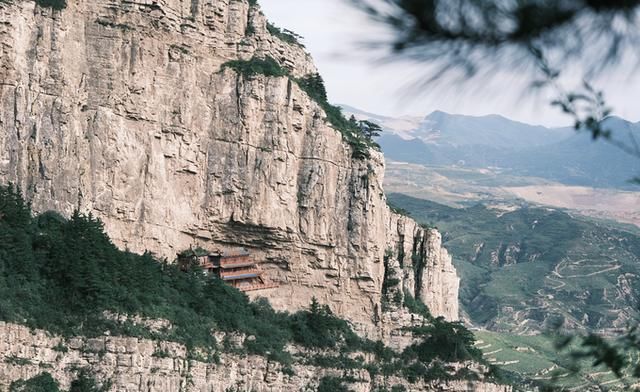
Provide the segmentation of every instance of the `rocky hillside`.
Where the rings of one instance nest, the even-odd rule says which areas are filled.
[[[484,363],[473,334],[459,323],[433,318],[422,304],[407,297],[401,302],[409,319],[394,320],[395,324],[413,325],[394,338],[407,342],[404,349],[386,346],[384,342],[364,339],[356,334],[349,323],[335,316],[328,306],[314,301],[308,308],[294,312],[276,312],[265,299],[251,301],[242,293],[219,279],[204,275],[198,267],[183,270],[176,265],[154,260],[149,254],[139,255],[117,249],[95,218],[75,212],[69,220],[52,211],[35,215],[14,188],[0,186],[0,321],[0,390],[14,392],[61,392],[61,388],[72,392],[141,391],[235,391],[290,390],[328,392],[404,390],[420,390],[444,387],[455,390],[482,390],[490,387],[481,383],[509,379]],[[393,308],[399,291],[388,275],[383,290],[385,308]],[[385,255],[384,261],[390,271],[391,258]]]
[[[77,373],[77,369],[90,367],[99,379],[109,379],[113,390],[158,392],[175,391],[207,391],[216,392],[239,391],[277,392],[296,391],[315,391],[324,378],[342,379],[343,371],[308,365],[295,365],[293,374],[284,371],[282,365],[260,356],[244,356],[225,354],[214,364],[203,359],[190,357],[186,348],[181,344],[133,338],[107,337],[89,339],[80,337],[68,339],[50,335],[42,331],[32,331],[24,327],[0,322],[0,391],[9,386],[11,380],[28,379],[44,371],[50,372],[60,383],[62,388],[68,388]],[[373,377],[365,370],[354,370],[348,379],[349,390],[356,392],[391,390],[407,391],[430,390],[493,392],[511,392],[511,387],[473,381],[424,382],[408,383],[404,378],[378,376]],[[461,364],[461,369],[470,364]]]
[[[455,262],[466,284],[461,288],[460,297],[463,310],[474,324],[496,331],[520,334],[537,334],[560,325],[569,330],[596,331],[600,333],[614,335],[638,318],[638,304],[640,300],[640,231],[632,226],[627,227],[611,222],[590,219],[556,209],[528,206],[507,211],[489,207],[480,204],[465,208],[454,208],[400,194],[390,194],[389,199],[393,204],[408,210],[415,219],[437,227],[444,233],[445,243],[456,255]]]
[[[401,317],[383,304],[383,287],[393,267],[396,292],[413,294],[424,301],[435,315],[458,318],[458,278],[436,230],[423,230],[413,220],[390,213],[382,188],[384,164],[381,154],[371,150],[368,158],[354,159],[351,145],[328,121],[320,105],[293,81],[316,72],[310,57],[296,41],[269,26],[255,2],[246,0],[190,1],[71,1],[63,11],[40,7],[31,1],[0,2],[0,181],[17,183],[38,211],[53,209],[69,215],[75,208],[99,217],[118,246],[140,252],[148,250],[171,261],[177,252],[196,244],[208,249],[220,246],[245,246],[266,263],[268,278],[280,284],[279,288],[260,292],[277,308],[293,310],[309,304],[313,296],[353,322],[362,335],[389,340]],[[284,76],[244,75],[222,65],[230,61],[272,57],[288,74]]]

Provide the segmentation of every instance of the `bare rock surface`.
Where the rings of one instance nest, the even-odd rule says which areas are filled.
[[[353,323],[361,335],[388,339],[400,325],[382,314],[381,292],[384,276],[384,256],[387,251],[401,270],[402,288],[426,302],[434,315],[458,319],[458,277],[437,231],[421,229],[413,220],[390,212],[382,188],[384,161],[381,154],[372,150],[369,160],[353,160],[351,148],[327,122],[325,112],[288,77],[244,77],[222,66],[226,61],[271,56],[297,78],[317,71],[310,57],[301,46],[285,42],[269,33],[263,13],[245,0],[144,0],[140,1],[72,0],[63,12],[39,7],[32,1],[15,1],[0,4],[0,181],[17,183],[38,212],[54,209],[68,215],[75,209],[99,216],[116,245],[138,252],[148,250],[161,258],[174,259],[177,252],[194,245],[210,248],[222,246],[245,246],[265,265],[268,278],[280,287],[253,294],[267,297],[277,309],[295,310],[309,305],[313,296]]]
[[[293,365],[294,374],[283,372],[282,365],[258,356],[243,356],[221,354],[218,361],[210,362],[198,358],[194,359],[185,346],[175,343],[132,338],[107,336],[89,339],[81,337],[66,339],[38,330],[31,330],[22,326],[0,322],[0,391],[7,391],[12,381],[28,379],[46,371],[59,381],[63,389],[68,389],[71,383],[77,376],[79,369],[90,368],[99,383],[110,382],[112,391],[133,392],[167,392],[190,391],[225,392],[229,391],[266,392],[315,391],[322,377],[326,376],[343,377],[343,370],[302,365]],[[462,381],[455,381],[436,383],[409,383],[405,379],[394,377],[385,378],[378,376],[372,378],[367,371],[356,370],[350,375],[353,382],[349,383],[349,388],[355,392],[370,392],[381,386],[390,387],[403,384],[407,391],[450,391],[511,392],[511,388],[490,383]]]

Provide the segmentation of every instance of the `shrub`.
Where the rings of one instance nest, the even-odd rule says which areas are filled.
[[[311,349],[331,349],[338,353],[338,363],[345,369],[366,367],[361,358],[351,359],[345,353],[357,351],[375,353],[379,367],[367,367],[370,372],[391,375],[409,369],[415,377],[429,375],[424,365],[438,358],[447,361],[459,361],[480,358],[479,351],[473,347],[474,336],[459,323],[450,323],[436,318],[430,326],[415,329],[415,335],[424,337],[422,342],[409,347],[400,357],[381,343],[363,339],[357,336],[348,322],[335,316],[327,305],[321,305],[314,299],[308,309],[291,314],[275,311],[264,298],[251,302],[246,295],[216,278],[207,277],[196,270],[183,272],[176,266],[158,262],[148,254],[138,255],[118,250],[104,232],[103,224],[94,217],[76,212],[68,220],[53,212],[32,217],[30,208],[16,188],[0,186],[0,320],[22,323],[66,336],[101,336],[108,330],[111,334],[177,341],[185,344],[190,353],[204,353],[202,360],[215,361],[216,343],[211,334],[212,330],[240,333],[253,338],[245,340],[245,352],[262,355],[282,363],[287,370],[294,359],[283,348],[292,342]],[[161,318],[170,320],[172,328],[162,332],[152,332],[132,322],[103,317],[105,311],[120,314],[138,315],[145,318]],[[86,371],[80,372],[72,392],[101,391]],[[316,357],[317,363],[331,366],[330,357]],[[12,357],[7,360],[19,364],[26,360]],[[31,383],[50,381],[45,375]],[[334,385],[336,380],[327,379],[323,385]],[[55,350],[65,351],[66,347],[61,344]],[[411,297],[405,295],[405,304],[410,303]],[[15,388],[27,385],[18,383]],[[167,355],[158,351],[157,356]]]
[[[393,204],[388,200],[387,199],[387,204],[391,211],[396,214],[409,217],[411,216],[411,213],[407,210],[403,208],[396,206]]]
[[[291,317],[291,329],[293,333],[293,340],[298,343],[306,347],[317,348],[334,348],[344,343],[348,346],[357,346],[359,342],[359,338],[352,330],[348,323],[344,320],[340,319],[333,314],[327,305],[320,305],[314,297],[309,310],[298,312]]]
[[[81,335],[94,336],[101,335],[107,330],[114,334],[167,339],[184,343],[191,347],[216,347],[210,330],[233,331],[256,337],[247,347],[250,352],[277,356],[291,337],[288,314],[276,312],[264,301],[250,302],[247,296],[218,279],[210,279],[195,271],[184,273],[177,266],[159,263],[148,254],[138,255],[118,250],[106,236],[101,222],[90,215],[74,213],[69,221],[54,213],[46,213],[33,218],[28,207],[14,187],[0,187],[0,320],[22,323],[66,336]],[[152,333],[143,327],[104,318],[102,313],[106,310],[121,314],[134,314],[149,318],[162,318],[171,320],[173,327],[165,332]]]
[[[245,32],[245,36],[250,36],[254,35],[256,31],[254,26],[251,20],[249,20],[246,27]]]
[[[85,369],[81,369],[78,374],[77,378],[72,382],[70,387],[69,392],[106,392],[110,390],[111,384],[109,381],[100,386],[98,384],[89,370]]]
[[[229,61],[223,64],[221,68],[229,68],[246,77],[249,77],[257,75],[264,75],[270,77],[277,77],[288,76],[288,71],[281,67],[277,61],[268,56],[263,59],[254,56],[252,59],[247,61],[237,60]]]
[[[341,354],[337,356],[331,355],[317,355],[311,358],[309,364],[323,368],[332,368],[344,370],[359,369],[363,369],[367,367],[364,362],[364,359],[360,357],[353,359],[344,354]]]
[[[68,347],[64,345],[62,341],[60,341],[54,348],[53,346],[53,350],[59,352],[64,353],[68,352]]]
[[[414,383],[424,378],[428,371],[427,367],[422,363],[418,362],[414,362],[409,365],[402,368],[402,372],[404,376],[409,382]]]
[[[258,5],[258,0],[248,0],[248,3],[250,7],[254,7]],[[231,0],[234,2],[242,2],[245,0]]]
[[[9,388],[9,392],[60,392],[59,385],[57,381],[47,372],[44,372],[27,380],[21,380],[12,382]]]
[[[55,10],[60,10],[65,9],[67,5],[66,0],[36,0],[36,4],[44,8],[50,7]]]
[[[371,138],[376,134],[371,132],[372,128],[381,129],[377,125],[367,121],[358,121],[352,116],[349,120],[344,116],[340,107],[332,105],[328,102],[327,93],[322,77],[317,73],[300,78],[292,78],[289,71],[280,66],[278,62],[269,56],[263,59],[255,57],[248,61],[238,60],[228,61],[222,65],[222,69],[229,68],[244,76],[249,78],[256,75],[263,75],[269,77],[279,77],[286,76],[290,78],[313,100],[322,108],[327,117],[327,122],[340,132],[345,140],[352,147],[352,157],[356,159],[365,159],[370,157],[369,148],[380,150],[380,146]]]
[[[407,290],[404,290],[404,305],[411,313],[418,314],[424,317],[428,320],[432,320],[433,318],[427,306],[419,299],[414,298]]]
[[[425,363],[429,363],[434,360],[437,359],[447,362],[460,362],[468,360],[482,360],[482,354],[480,350],[475,347],[475,336],[460,322],[448,322],[441,317],[432,320],[430,325],[413,329],[414,334],[423,337],[422,342],[413,345],[405,349],[404,355],[410,357],[414,357]]]
[[[301,36],[291,31],[286,29],[282,29],[274,25],[267,21],[267,29],[270,34],[276,37],[289,44],[296,45],[301,47],[305,47],[300,42]]]
[[[362,122],[357,121],[353,116],[349,119],[344,116],[340,107],[332,105],[328,102],[326,87],[322,78],[317,72],[295,80],[301,89],[323,109],[327,116],[327,121],[336,129],[341,132],[346,141],[351,145],[353,158],[358,159],[365,159],[369,157],[369,148],[379,149],[379,146],[372,139],[365,137],[362,126]]]
[[[251,302],[246,295],[218,279],[205,276],[196,269],[184,273],[177,266],[157,262],[150,254],[137,255],[118,250],[104,232],[103,224],[94,217],[76,212],[68,221],[58,214],[50,212],[34,217],[16,188],[0,186],[0,320],[22,323],[66,336],[82,335],[99,336],[107,330],[114,334],[173,340],[184,343],[191,349],[198,347],[211,348],[216,346],[210,330],[241,333],[253,337],[244,343],[248,352],[267,356],[287,365],[293,360],[284,350],[285,344],[294,341],[309,347],[320,348],[328,347],[355,349],[370,344],[358,337],[347,322],[333,315],[329,308],[314,301],[309,309],[292,315],[275,311],[264,298]],[[152,332],[131,322],[104,318],[103,311],[121,314],[139,315],[146,318],[163,318],[171,321],[172,328],[163,332]],[[207,252],[196,248],[182,254],[188,256]]]
[[[346,387],[343,383],[342,379],[335,377],[326,376],[321,379],[318,387],[317,392],[351,392],[351,390]]]

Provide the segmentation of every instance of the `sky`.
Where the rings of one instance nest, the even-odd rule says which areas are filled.
[[[348,4],[347,0],[260,0],[263,11],[271,22],[280,27],[289,29],[304,37],[302,41],[313,57],[318,68],[325,81],[331,102],[335,104],[346,104],[373,113],[392,116],[424,116],[436,110],[459,114],[474,115],[499,114],[518,121],[549,126],[562,126],[571,125],[571,119],[549,104],[553,97],[550,91],[535,94],[525,88],[531,79],[524,80],[521,72],[501,71],[489,80],[474,80],[464,83],[447,83],[425,84],[425,64],[418,64],[391,58],[366,47],[366,43],[379,42],[389,36],[387,31]],[[640,121],[640,88],[631,88],[640,85],[640,71],[630,76],[631,72],[610,72],[593,82],[596,87],[604,91],[607,103],[614,109],[614,114],[632,121]],[[579,72],[575,72],[570,82],[580,82]],[[380,61],[383,57],[392,61]]]

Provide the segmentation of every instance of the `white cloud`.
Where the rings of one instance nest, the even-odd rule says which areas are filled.
[[[525,87],[527,82],[517,73],[502,72],[489,81],[471,82],[460,85],[440,83],[432,85],[420,85],[426,64],[411,64],[405,61],[400,61],[384,64],[377,60],[380,56],[361,43],[384,40],[385,30],[349,5],[347,0],[260,0],[260,4],[268,18],[275,24],[289,29],[305,37],[304,41],[326,82],[330,98],[335,103],[344,103],[375,113],[390,115],[425,115],[434,110],[471,115],[500,114],[510,118],[530,123],[548,125],[568,125],[572,120],[549,105],[551,94],[532,95]],[[614,108],[614,114],[635,121],[640,120],[640,112],[637,108],[640,97],[640,89],[634,89],[630,86],[640,86],[640,75],[630,78],[626,75],[616,73],[602,77],[595,85],[604,89],[608,103]]]

